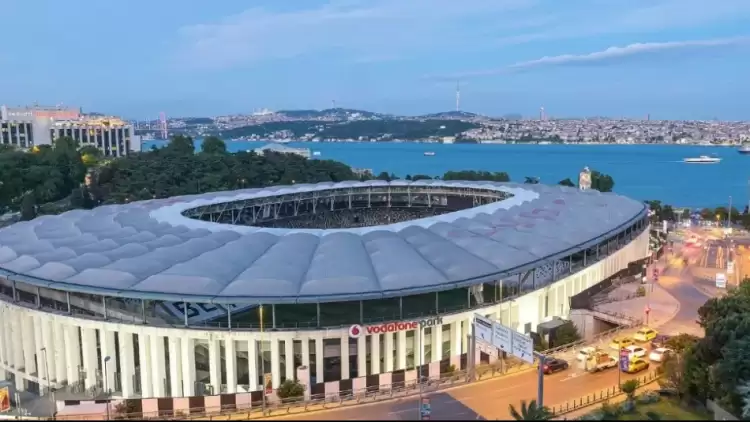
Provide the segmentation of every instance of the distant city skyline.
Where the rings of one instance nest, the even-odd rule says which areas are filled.
[[[251,112],[255,109],[324,109],[333,106],[404,115],[413,115],[455,110],[457,82],[461,83],[460,109],[490,116],[518,114],[537,117],[541,106],[549,118],[580,118],[597,116],[675,120],[750,120],[745,98],[750,97],[750,85],[745,83],[750,70],[750,0],[568,0],[564,3],[547,0],[366,0],[315,0],[295,2],[229,0],[189,5],[171,0],[152,3],[139,0],[103,2],[84,0],[68,3],[45,0],[6,0],[3,12],[5,37],[15,34],[0,58],[0,104],[19,105],[63,103],[132,119],[155,119],[162,110],[169,116],[210,116]]]

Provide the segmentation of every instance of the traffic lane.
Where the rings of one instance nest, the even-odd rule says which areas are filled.
[[[697,323],[698,317],[698,310],[710,297],[695,287],[693,283],[697,283],[688,266],[680,269],[674,268],[667,269],[667,273],[675,276],[668,279],[660,280],[657,283],[680,302],[680,306],[677,313],[670,321],[659,327],[659,332],[670,335],[676,335],[682,333],[687,333],[702,336],[704,331]],[[676,282],[667,282],[667,280],[676,280]]]
[[[430,398],[432,420],[506,419],[510,418],[509,405],[517,406],[523,400],[537,399],[537,372],[529,372],[521,374],[472,383],[445,391],[423,395]],[[544,403],[551,406],[559,406],[573,400],[603,391],[629,379],[642,377],[649,372],[645,371],[638,374],[621,374],[616,368],[592,374],[573,368],[577,363],[571,361],[571,369],[544,377]],[[306,414],[277,417],[272,419],[301,420],[418,420],[418,407],[421,399],[417,396],[396,401],[388,401]]]

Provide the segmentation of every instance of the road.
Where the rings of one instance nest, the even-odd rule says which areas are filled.
[[[518,406],[521,401],[535,399],[537,388],[537,376],[534,371],[477,382],[430,394],[425,396],[430,398],[432,420],[510,420],[509,405]],[[572,367],[568,370],[545,377],[545,404],[552,406],[564,404],[568,401],[616,386],[618,382],[618,369],[612,369],[595,374],[589,374],[580,369]],[[388,401],[330,410],[290,416],[275,417],[270,419],[305,420],[418,420],[418,411],[419,397],[414,397],[395,401]],[[647,375],[646,371],[635,375],[621,374],[621,381]]]

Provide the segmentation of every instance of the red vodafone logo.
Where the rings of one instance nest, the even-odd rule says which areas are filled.
[[[364,329],[361,325],[355,324],[356,325],[352,325],[349,329],[349,336],[352,338],[358,338],[364,333]]]

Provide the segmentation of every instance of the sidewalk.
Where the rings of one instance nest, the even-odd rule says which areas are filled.
[[[594,310],[607,313],[619,313],[635,319],[642,319],[644,324],[652,328],[656,328],[670,321],[676,316],[680,309],[680,302],[658,284],[652,284],[631,283],[619,286],[611,292],[608,296],[616,301],[606,303],[602,303],[594,306]],[[642,286],[646,289],[646,296],[640,297],[633,297],[640,286]],[[651,311],[646,315],[647,306]],[[621,299],[630,297],[630,299]]]

